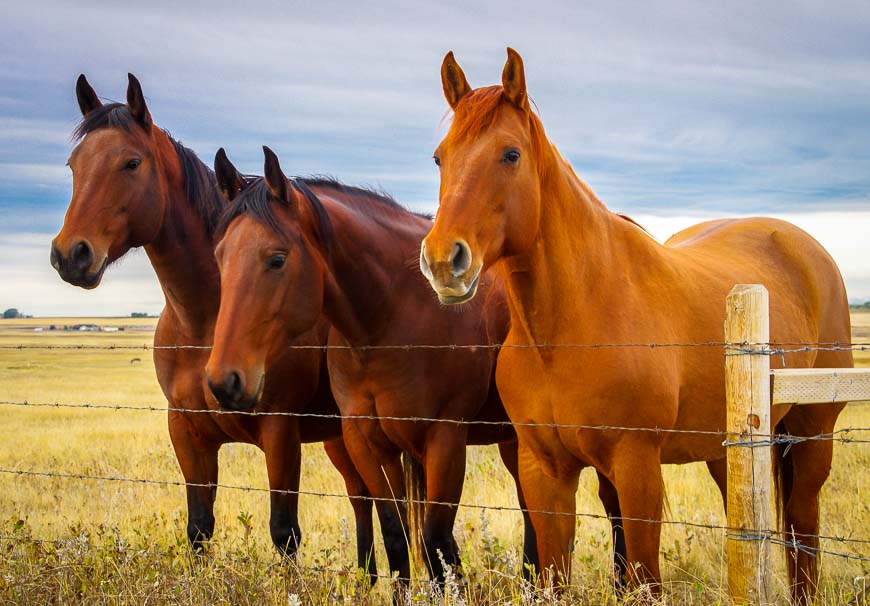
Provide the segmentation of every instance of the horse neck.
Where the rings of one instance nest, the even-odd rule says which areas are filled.
[[[173,145],[166,135],[160,132],[158,136],[158,159],[163,172],[163,194],[165,198],[165,211],[161,225],[155,238],[144,247],[164,291],[167,310],[171,312],[185,336],[202,339],[208,339],[219,307],[220,287],[219,272],[213,254],[213,243],[204,220],[187,197],[181,163]]]
[[[571,326],[572,337],[577,338],[595,329],[577,319],[576,306],[566,302],[582,301],[584,316],[607,317],[633,294],[628,289],[643,288],[653,273],[661,271],[665,263],[661,245],[639,227],[611,212],[576,175],[554,147],[550,146],[543,153],[541,176],[541,214],[536,238],[529,252],[505,259],[504,265],[513,331],[527,341],[542,343],[564,340],[565,326]]]
[[[333,226],[333,246],[327,274],[324,305],[326,315],[330,322],[351,345],[374,344],[387,327],[394,312],[398,294],[404,304],[419,291],[428,294],[424,288],[414,288],[414,278],[419,276],[411,269],[419,254],[419,246],[426,232],[422,219],[409,215],[407,223],[396,221],[386,225],[343,203],[325,198],[324,203]],[[393,209],[384,209],[383,214],[389,214]],[[422,287],[426,286],[422,280],[417,280]]]

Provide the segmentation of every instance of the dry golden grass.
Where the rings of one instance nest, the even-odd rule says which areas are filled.
[[[223,489],[218,491],[216,534],[207,557],[190,556],[185,535],[186,508],[183,488],[119,482],[18,476],[0,472],[0,603],[295,603],[389,603],[388,583],[381,581],[372,592],[366,592],[353,571],[355,556],[351,510],[346,500],[301,497],[300,514],[304,543],[298,559],[303,571],[281,564],[268,537],[268,499],[265,493]],[[27,408],[4,405],[0,435],[0,468],[181,481],[168,435],[164,413],[66,408]],[[0,401],[14,401],[166,406],[147,350],[0,350]],[[470,584],[440,596],[424,583],[417,585],[419,602],[486,604],[549,600],[531,593],[517,580],[522,528],[519,513],[461,508],[455,526]],[[665,583],[664,604],[726,604],[723,532],[666,525],[663,532],[662,560]],[[863,444],[836,444],[833,473],[822,494],[822,534],[849,537],[870,537],[870,501],[866,471],[870,466],[870,448]],[[609,523],[579,517],[574,557],[573,589],[560,602],[615,603],[607,573],[610,556]],[[154,319],[100,319],[98,323],[137,327],[117,333],[34,332],[31,327],[80,323],[80,319],[0,321],[0,344],[108,344],[141,346],[151,342]],[[702,464],[665,467],[670,519],[724,525],[721,498]],[[515,508],[514,487],[492,447],[470,447],[463,502]],[[870,569],[866,562],[823,556],[820,604],[843,604],[864,588]],[[233,444],[220,450],[221,484],[267,488],[263,455],[253,447]],[[343,493],[343,483],[318,445],[305,446],[302,490]],[[577,495],[577,511],[602,514],[594,473],[585,471]],[[870,407],[855,404],[842,413],[838,427],[870,427]],[[854,340],[870,341],[870,313],[854,313]],[[824,543],[831,550],[870,558],[869,545]],[[870,352],[857,352],[856,364],[870,367]],[[379,546],[377,556],[381,572],[386,573],[386,557]],[[784,593],[784,565],[775,572]],[[33,543],[26,539],[48,539],[57,543]]]

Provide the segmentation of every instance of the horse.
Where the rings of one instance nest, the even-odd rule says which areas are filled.
[[[342,443],[340,423],[330,418],[300,418],[280,414],[303,410],[330,415],[339,413],[330,391],[324,355],[318,350],[294,350],[281,357],[263,388],[261,411],[276,414],[264,416],[207,413],[222,412],[205,383],[203,371],[212,341],[220,300],[220,277],[214,257],[214,230],[224,205],[212,171],[190,150],[154,124],[137,78],[128,75],[127,103],[103,104],[83,74],[79,76],[75,90],[83,118],[72,135],[78,143],[67,162],[73,173],[73,194],[62,229],[51,244],[51,263],[66,282],[88,289],[97,288],[107,267],[136,247],[144,247],[164,291],[166,302],[155,332],[153,353],[158,381],[169,403],[168,424],[171,441],[186,484],[188,514],[187,537],[198,552],[213,533],[219,447],[232,441],[253,444],[264,450],[271,494],[270,532],[273,543],[284,556],[293,557],[302,538],[297,515],[302,442],[324,442],[327,454],[342,475],[350,496],[364,496],[368,494]],[[359,563],[374,581],[372,505],[364,499],[352,499],[356,525]],[[300,336],[300,344],[325,344],[329,326],[321,320]]]
[[[498,362],[496,382],[508,415],[516,423],[558,424],[565,427],[517,425],[521,485],[532,513],[545,582],[569,583],[571,545],[575,530],[575,494],[580,470],[591,465],[614,484],[624,529],[630,582],[660,590],[659,550],[663,500],[661,464],[705,461],[724,496],[726,487],[725,450],[720,435],[691,432],[725,430],[725,388],[721,347],[588,347],[603,344],[657,343],[692,344],[722,341],[725,296],[735,283],[764,283],[770,294],[772,342],[849,343],[850,321],[844,282],[832,257],[809,235],[787,222],[766,218],[712,220],[690,227],[661,244],[633,222],[607,209],[547,138],[541,120],[530,108],[522,57],[510,48],[500,85],[472,89],[451,51],[441,65],[442,88],[453,113],[453,123],[433,154],[440,171],[440,206],[432,228],[421,245],[420,268],[443,304],[470,301],[479,289],[479,276],[495,267],[505,280],[511,327]],[[815,549],[819,524],[818,494],[830,471],[833,442],[817,440],[795,444],[779,462],[781,528],[810,550],[787,547],[792,598],[798,601],[810,601],[817,579]],[[843,404],[774,407],[771,421],[776,431],[806,437],[831,432]],[[851,351],[800,350],[789,354],[788,367],[852,367]]]
[[[257,401],[262,380],[273,372],[272,360],[324,315],[330,322],[328,365],[332,389],[341,412],[345,445],[376,503],[382,527],[398,535],[384,541],[392,567],[399,570],[400,588],[409,581],[408,512],[400,503],[406,498],[406,485],[398,462],[404,452],[419,465],[414,482],[425,482],[420,498],[409,497],[422,522],[423,558],[433,581],[444,582],[446,565],[459,574],[460,557],[452,531],[464,481],[466,444],[498,444],[504,463],[516,481],[516,440],[493,383],[497,347],[507,332],[508,317],[500,284],[490,276],[480,278],[483,300],[459,309],[441,307],[416,269],[420,240],[431,225],[430,218],[408,211],[386,195],[323,178],[286,178],[274,153],[265,147],[265,177],[244,178],[220,149],[214,162],[217,180],[231,202],[221,222],[222,238],[215,251],[221,273],[221,305],[215,330],[215,344],[205,371],[211,382],[239,384],[238,399]],[[525,513],[524,562],[537,565],[534,531]],[[524,494],[517,486],[518,500],[524,509]]]

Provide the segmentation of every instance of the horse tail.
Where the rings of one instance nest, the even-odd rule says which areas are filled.
[[[784,534],[780,537],[788,542],[790,537],[791,527],[786,507],[792,493],[794,484],[794,473],[793,460],[788,451],[788,444],[773,444],[771,456],[777,529]],[[790,579],[794,579],[796,571],[796,562],[791,549],[786,548],[786,558]],[[784,423],[780,422],[772,432],[776,435],[787,433]],[[809,558],[811,567],[815,567],[817,558]]]
[[[409,548],[411,552],[412,564],[417,570],[424,570],[424,554],[423,533],[427,496],[425,469],[422,464],[407,453],[402,452],[402,461],[408,506]]]

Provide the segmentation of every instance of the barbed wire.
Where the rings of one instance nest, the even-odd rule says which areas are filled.
[[[809,342],[728,343],[719,341],[696,343],[605,343],[589,344],[567,343],[517,344],[420,344],[364,345],[292,344],[286,349],[365,351],[393,350],[566,349],[657,348],[724,348],[726,356],[745,355],[782,356],[813,351],[870,351],[870,342],[837,343]],[[723,446],[753,447],[785,444],[789,447],[798,443],[813,440],[826,440],[847,443],[870,443],[870,440],[848,437],[855,432],[870,432],[870,427],[851,427],[812,436],[795,436],[787,434],[752,434],[753,440],[726,439],[740,434],[725,431],[547,423],[513,423],[509,421],[497,421],[363,415],[352,415],[352,419],[383,420],[470,425],[497,425],[519,427],[539,427],[609,431],[642,431],[660,434],[691,434],[724,437]],[[853,544],[870,544],[870,539],[819,535],[810,535],[766,529],[758,530],[733,528],[720,525],[674,520],[654,520],[622,516],[620,520],[714,530],[724,530],[729,540],[766,541],[813,555],[823,554],[870,563],[870,557],[840,553],[805,544],[801,539],[816,539]],[[226,484],[204,484],[143,478],[0,468],[0,474],[35,477],[112,482],[123,482],[147,485],[210,488],[219,488],[251,492],[281,493],[322,498],[345,498],[367,500],[375,502],[395,502],[390,498],[301,490],[278,490],[267,488]],[[33,403],[26,401],[4,400],[0,404],[9,406],[96,409],[123,411],[145,411],[263,416],[280,416],[342,420],[342,415],[285,411],[234,411],[218,409],[192,409],[163,406],[129,406],[86,403]],[[211,345],[128,345],[118,344],[96,345],[83,343],[63,345],[20,344],[0,344],[0,350],[99,350],[110,351],[211,350]],[[609,516],[585,512],[556,512],[495,505],[418,500],[410,503],[494,511],[559,515],[606,520]]]
[[[456,419],[412,416],[366,415],[343,416],[339,414],[287,411],[240,411],[205,408],[179,408],[167,406],[139,406],[86,403],[59,403],[0,400],[0,406],[39,408],[65,408],[114,411],[165,412],[262,417],[280,417],[309,418],[340,421],[344,419],[405,422],[414,423],[441,423],[455,425],[503,426],[610,431],[624,431],[647,432],[659,434],[685,434],[715,436],[724,438],[735,437],[739,434],[722,430],[703,430],[668,428],[654,428],[631,426],[546,423]],[[870,443],[870,439],[848,437],[851,433],[870,432],[870,427],[849,427],[810,436],[801,436],[789,434],[765,434],[753,432],[752,436],[762,440],[723,440],[723,446],[738,446],[755,447],[779,444],[792,445],[809,441],[831,441],[843,443]]]
[[[397,499],[364,495],[351,495],[321,491],[281,489],[218,483],[197,483],[172,480],[159,480],[148,478],[133,478],[122,476],[105,476],[90,474],[0,468],[0,474],[19,476],[126,483],[167,487],[186,487],[233,490],[249,492],[332,498],[378,502],[395,503]],[[710,530],[723,530],[736,540],[772,540],[783,535],[787,538],[777,540],[782,544],[797,549],[818,549],[802,544],[800,538],[814,538],[848,544],[870,544],[870,538],[860,538],[799,533],[769,529],[755,530],[681,520],[657,520],[627,516],[619,516],[618,520]],[[400,499],[406,503],[490,511],[554,515],[601,520],[610,520],[609,515],[586,512],[560,512],[508,506],[471,503],[455,503],[423,499]],[[845,558],[870,562],[870,557],[830,552]]]
[[[404,351],[419,350],[542,349],[564,349],[659,348],[724,348],[729,351],[751,355],[763,354],[772,356],[813,351],[870,351],[870,342],[743,342],[733,343],[717,341],[692,343],[672,342],[637,343],[517,343],[449,344],[385,344],[363,345],[335,344],[292,344],[285,347],[289,350],[317,350],[321,351],[336,350],[366,351],[395,350]],[[99,345],[83,343],[71,344],[49,344],[41,345],[26,343],[17,344],[0,344],[0,350],[123,350],[142,351],[173,350],[211,350],[213,345],[195,344],[184,344],[162,345],[144,344],[138,345],[116,344]],[[766,348],[761,352],[754,347]]]

